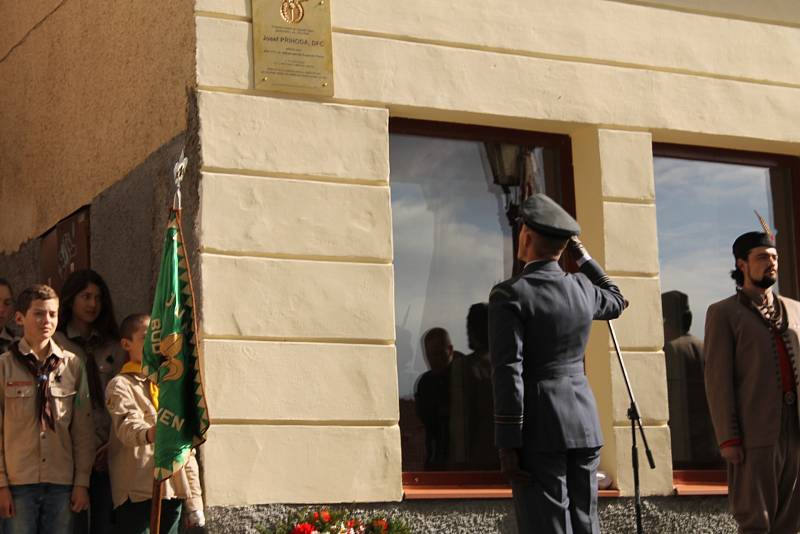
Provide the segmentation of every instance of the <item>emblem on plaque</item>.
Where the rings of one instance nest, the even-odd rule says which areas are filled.
[[[305,11],[301,3],[307,0],[283,0],[280,11],[281,17],[285,22],[295,24],[301,22],[305,14]]]

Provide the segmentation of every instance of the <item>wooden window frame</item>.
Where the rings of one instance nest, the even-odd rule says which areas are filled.
[[[654,142],[652,146],[653,156],[688,160],[762,167],[773,169],[780,168],[788,170],[791,187],[791,207],[795,242],[794,246],[795,278],[795,287],[800,288],[800,247],[797,242],[800,238],[800,157],[749,151]],[[727,473],[725,469],[684,469],[673,471],[673,483],[676,495],[727,495]]]
[[[575,196],[571,138],[566,135],[526,131],[495,127],[399,118],[389,118],[389,133],[420,136],[442,139],[454,139],[481,142],[496,142],[550,148],[558,151],[562,206],[575,217]],[[511,488],[499,471],[413,471],[403,472],[402,477],[405,498],[410,500],[441,499],[511,499]],[[603,490],[601,496],[618,496],[619,492],[615,490]]]

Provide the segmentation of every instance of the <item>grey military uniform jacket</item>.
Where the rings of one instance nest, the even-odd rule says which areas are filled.
[[[625,308],[625,301],[619,290],[604,273],[596,262],[588,260],[577,274],[565,273],[556,261],[532,262],[517,276],[495,286],[490,294],[489,313],[490,354],[492,358],[495,413],[495,443],[498,448],[521,448],[537,451],[552,451],[601,446],[603,441],[595,400],[584,371],[584,353],[593,319],[606,320],[617,318]]]

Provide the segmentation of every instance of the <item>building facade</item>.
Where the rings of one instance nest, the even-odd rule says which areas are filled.
[[[212,425],[203,453],[206,502],[211,507],[297,503],[398,502],[404,498],[404,465],[414,443],[401,436],[402,401],[414,394],[413,348],[427,319],[410,329],[401,270],[400,245],[414,247],[401,226],[400,183],[414,182],[409,162],[436,159],[436,138],[543,148],[538,160],[545,182],[555,173],[563,203],[574,210],[588,248],[622,288],[631,305],[616,326],[657,468],[642,470],[642,493],[662,497],[675,491],[662,305],[662,194],[658,188],[659,158],[711,159],[767,169],[775,225],[783,221],[788,276],[781,289],[796,291],[793,236],[800,133],[800,8],[795,1],[605,0],[452,2],[332,0],[334,95],[330,99],[264,92],[255,88],[250,0],[135,2],[124,7],[67,1],[5,4],[11,30],[0,38],[0,184],[3,218],[0,228],[0,271],[21,286],[39,278],[41,235],[81,207],[89,205],[91,265],[106,276],[123,313],[149,308],[174,162],[184,145],[192,161],[184,190],[188,201],[184,220],[194,258],[201,315],[205,379]],[[587,371],[597,398],[606,441],[600,462],[621,497],[632,495],[628,400],[605,325],[596,324],[587,350]],[[415,182],[428,197],[453,202],[474,197],[454,186],[435,194]],[[498,246],[496,279],[508,274],[509,229]],[[452,224],[430,239],[448,240],[471,227]],[[698,250],[716,251],[720,246],[698,239]],[[457,267],[442,261],[445,275]]]

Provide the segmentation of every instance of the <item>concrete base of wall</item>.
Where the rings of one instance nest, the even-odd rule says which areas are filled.
[[[517,533],[512,504],[510,500],[471,500],[467,501],[406,501],[396,504],[374,504],[334,505],[330,508],[346,508],[356,513],[377,514],[384,512],[404,519],[414,533],[439,533],[480,532],[486,534],[513,534]],[[728,512],[727,497],[654,497],[644,499],[643,508],[644,532],[711,534],[736,533],[735,522]],[[208,522],[206,532],[213,534],[255,533],[258,524],[272,524],[282,519],[289,511],[307,508],[303,506],[262,505],[239,507],[212,507],[207,512]],[[632,498],[600,499],[601,532],[627,534],[635,532],[635,520]]]

